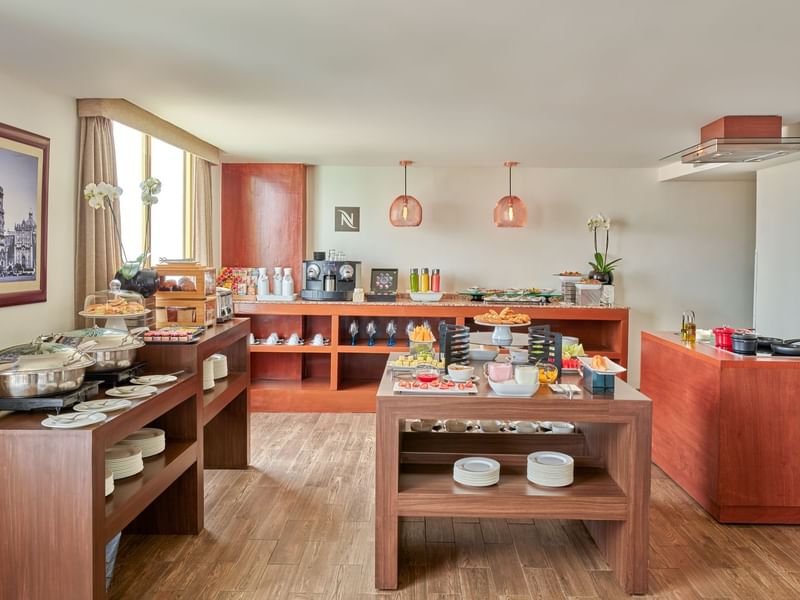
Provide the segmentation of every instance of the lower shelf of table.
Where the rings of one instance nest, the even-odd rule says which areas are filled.
[[[437,516],[503,518],[544,518],[598,520],[624,520],[628,518],[628,498],[604,469],[576,467],[573,485],[561,488],[544,488],[530,483],[527,479],[524,466],[502,466],[499,484],[488,487],[470,487],[457,484],[452,477],[452,465],[403,464],[400,471],[397,503],[399,516]]]
[[[114,481],[114,492],[105,499],[105,538],[109,539],[126,526],[145,508],[187,470],[197,459],[197,442],[167,441],[165,451],[158,455],[144,459],[144,470],[138,475]]]

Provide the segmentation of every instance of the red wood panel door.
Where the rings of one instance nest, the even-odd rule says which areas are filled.
[[[301,263],[304,258],[306,243],[306,165],[298,164],[228,163],[222,165],[221,185],[221,258],[223,266],[261,267],[292,266],[296,288],[302,287]]]

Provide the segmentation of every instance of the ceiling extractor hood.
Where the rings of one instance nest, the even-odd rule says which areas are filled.
[[[782,116],[729,116],[723,117],[701,128],[701,142],[664,158],[661,160],[674,160],[680,157],[681,162],[696,165],[711,163],[745,163],[760,162],[781,157],[800,151],[800,137],[782,137]]]

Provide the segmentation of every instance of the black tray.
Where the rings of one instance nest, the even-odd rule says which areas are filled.
[[[66,408],[78,403],[88,400],[99,393],[99,382],[95,381],[85,381],[81,387],[69,393],[60,395],[35,398],[0,398],[0,410],[19,411],[53,410],[58,414],[62,408]]]

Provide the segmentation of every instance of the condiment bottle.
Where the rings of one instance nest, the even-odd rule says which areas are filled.
[[[259,268],[258,271],[259,273],[257,283],[257,296],[265,296],[269,294],[269,279],[267,275],[267,268]]]
[[[684,312],[682,316],[681,336],[681,340],[687,342],[696,342],[696,330],[695,315],[694,311],[689,310]]]
[[[274,267],[273,282],[272,290],[274,295],[282,295],[282,267]]]
[[[440,272],[438,268],[432,270],[431,279],[431,291],[436,292],[440,292],[440,284],[441,286],[440,277]]]
[[[411,292],[419,292],[419,278],[418,269],[415,268],[410,270],[410,277],[409,288]]]
[[[422,268],[421,271],[419,285],[419,292],[426,292],[430,291],[430,277],[428,268]]]
[[[292,267],[287,267],[283,269],[284,273],[282,284],[282,296],[291,297],[294,293],[294,284],[292,274]]]

